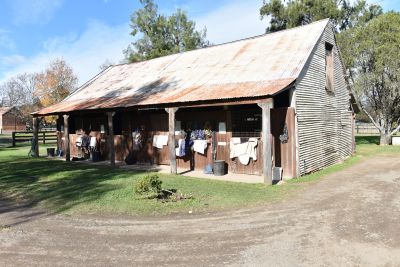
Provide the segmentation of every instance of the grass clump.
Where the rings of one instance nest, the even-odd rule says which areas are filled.
[[[157,174],[149,174],[138,179],[134,185],[134,189],[135,193],[139,194],[142,198],[147,198],[149,199],[156,198],[161,194],[162,190],[162,182]]]

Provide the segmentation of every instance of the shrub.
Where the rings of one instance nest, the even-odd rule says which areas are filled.
[[[162,182],[157,174],[152,174],[154,175],[147,175],[143,177],[139,178],[134,187],[135,192],[140,195],[145,196],[148,198],[154,198],[158,196],[161,192],[162,188],[161,189]]]

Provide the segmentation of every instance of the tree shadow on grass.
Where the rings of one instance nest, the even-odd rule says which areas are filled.
[[[44,204],[53,213],[57,213],[68,210],[77,205],[87,202],[94,201],[106,193],[117,189],[121,186],[103,183],[108,180],[114,179],[115,175],[123,174],[127,177],[140,172],[133,173],[125,170],[121,170],[107,166],[94,166],[41,159],[25,159],[21,158],[16,160],[0,161],[0,191],[9,196],[9,199],[18,200],[23,203],[22,208],[30,208],[35,207],[40,204]],[[11,212],[12,206],[8,209],[0,209],[0,214],[6,212]]]

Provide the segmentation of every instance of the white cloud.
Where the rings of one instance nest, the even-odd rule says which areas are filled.
[[[99,66],[107,60],[117,63],[123,59],[123,54],[122,50],[126,48],[133,39],[129,34],[130,31],[128,22],[122,25],[112,26],[96,21],[90,21],[87,26],[85,31],[80,35],[71,34],[66,36],[57,37],[46,40],[43,44],[43,51],[34,56],[26,58],[22,56],[16,55],[10,56],[6,59],[14,64],[3,73],[0,83],[11,77],[24,72],[35,72],[42,71],[51,60],[61,57],[65,59],[77,75],[81,84],[87,81],[99,72]]]
[[[243,1],[239,0],[235,0],[205,15],[195,18],[197,28],[201,29],[205,26],[207,29],[207,39],[216,44],[237,40],[265,33],[265,29],[267,26],[267,22],[260,20],[259,10],[262,5],[262,0]]]
[[[62,0],[29,0],[31,1],[23,0],[12,0],[12,6],[14,18],[14,22],[17,24],[45,24],[51,20],[55,14],[56,10],[62,6]]]
[[[129,22],[115,26],[111,26],[101,22],[92,20],[87,23],[86,30],[81,34],[74,33],[47,39],[43,44],[42,51],[31,57],[24,57],[20,55],[9,55],[0,59],[0,70],[4,70],[0,75],[0,83],[9,78],[23,72],[35,72],[42,71],[50,61],[58,57],[63,57],[78,76],[80,85],[96,75],[100,71],[99,66],[107,60],[111,62],[119,62],[124,59],[123,50],[134,40],[130,34]],[[264,33],[266,26],[266,21],[260,21],[259,16],[259,9],[263,0],[243,1],[235,0],[215,10],[194,19],[197,23],[199,29],[206,26],[208,32],[207,37],[212,43],[216,44],[240,39]]]
[[[26,62],[27,60],[25,57],[17,54],[12,54],[14,55],[2,56],[0,58],[1,60],[3,65],[8,67],[18,65]]]
[[[9,32],[5,30],[0,29],[0,49],[2,50],[6,49],[7,50],[15,50],[15,44],[11,37],[9,37]]]

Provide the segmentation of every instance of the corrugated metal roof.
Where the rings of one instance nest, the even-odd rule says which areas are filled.
[[[0,116],[6,113],[12,109],[14,107],[0,107]]]
[[[159,58],[142,62],[112,66],[81,87],[60,103],[41,110],[37,114],[41,115],[67,112],[79,110],[154,105],[242,98],[267,96],[275,94],[295,81],[329,21],[325,19],[308,25],[238,41]]]

